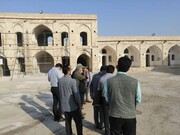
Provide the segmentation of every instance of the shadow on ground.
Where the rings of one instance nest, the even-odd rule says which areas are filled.
[[[150,71],[160,72],[172,74],[176,75],[180,75],[180,66],[176,66],[178,67],[155,67]]]
[[[21,98],[21,99],[26,102],[24,103],[19,103],[20,107],[30,116],[35,120],[37,120],[40,122],[36,122],[36,126],[37,125],[40,123],[44,124],[52,133],[56,135],[63,134],[64,134],[64,126],[63,126],[59,123],[58,122],[54,122],[52,113],[48,110],[36,102],[35,102],[33,98],[28,97],[27,95],[23,95]],[[35,126],[34,124],[33,126]]]

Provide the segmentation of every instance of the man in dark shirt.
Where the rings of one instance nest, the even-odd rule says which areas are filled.
[[[103,114],[101,100],[101,91],[98,90],[98,83],[100,79],[103,75],[105,75],[107,68],[106,66],[101,66],[100,71],[100,72],[94,75],[91,82],[90,87],[90,93],[91,97],[93,100],[94,117],[95,127],[98,129],[102,130],[103,128]]]

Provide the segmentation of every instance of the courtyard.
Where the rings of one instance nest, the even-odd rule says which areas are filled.
[[[15,74],[11,81],[9,77],[1,77],[0,80],[0,134],[3,135],[65,135],[65,122],[54,122],[52,112],[52,96],[50,90],[50,85],[47,79],[47,74],[35,74],[37,75],[17,76]],[[180,68],[169,68],[165,69],[159,70],[154,69],[151,71],[132,71],[127,74],[137,78],[140,82],[142,89],[142,103],[137,106],[137,135],[179,135],[180,131],[180,119],[179,115],[180,109]],[[99,135],[105,132],[102,130],[98,130],[94,128],[93,119],[93,110],[91,103],[84,104],[83,112],[87,112],[85,118],[83,121],[83,129],[84,135]],[[73,130],[76,135],[76,130],[73,122]]]

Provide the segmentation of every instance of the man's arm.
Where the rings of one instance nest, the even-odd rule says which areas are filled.
[[[76,82],[76,80],[73,80],[72,83],[72,90],[75,101],[79,107],[80,109],[81,107],[81,102],[79,92],[77,89]]]
[[[136,105],[140,103],[141,103],[141,88],[139,82],[138,83],[136,93]]]
[[[104,82],[103,95],[101,96],[105,97],[106,102],[109,102],[108,95],[108,88],[107,79],[105,83]]]

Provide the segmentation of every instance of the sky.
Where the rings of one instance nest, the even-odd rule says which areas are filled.
[[[40,10],[42,10],[44,14],[93,14],[97,15],[98,19],[98,35],[101,36],[152,36],[152,33],[155,33],[155,36],[180,36],[180,0],[0,0],[0,13],[6,12],[6,13],[10,12],[19,13],[39,13]]]

